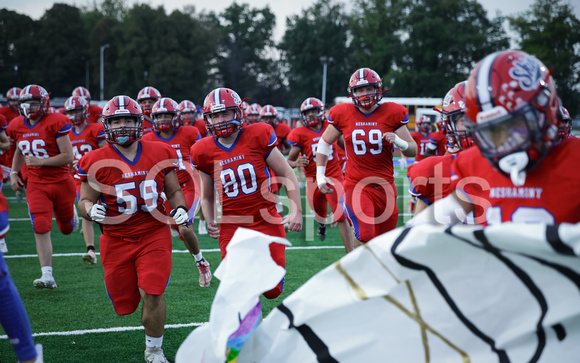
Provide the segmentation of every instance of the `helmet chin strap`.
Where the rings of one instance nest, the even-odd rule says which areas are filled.
[[[502,171],[510,175],[512,183],[516,186],[521,186],[525,183],[526,175],[525,168],[527,167],[529,160],[528,154],[524,151],[520,151],[506,156],[500,159],[498,165]]]

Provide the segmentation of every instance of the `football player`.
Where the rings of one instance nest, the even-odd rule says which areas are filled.
[[[468,212],[474,212],[475,223],[487,225],[505,222],[558,224],[580,222],[580,170],[569,167],[576,164],[575,158],[580,151],[580,139],[569,138],[557,143],[560,122],[558,118],[559,105],[555,86],[549,71],[540,60],[522,51],[507,50],[488,55],[476,65],[468,80],[466,88],[466,124],[477,146],[460,153],[454,161],[452,178],[457,184],[454,192],[412,219],[412,223],[436,222],[448,224],[464,221]]]
[[[107,144],[103,127],[100,122],[88,123],[90,113],[88,101],[84,98],[79,96],[71,96],[65,101],[64,108],[64,113],[70,120],[73,126],[69,135],[73,150],[74,157],[72,173],[76,188],[76,196],[78,201],[80,197],[80,191],[81,181],[76,168],[78,162],[82,156],[95,149],[103,147]],[[86,246],[87,251],[83,256],[83,260],[91,264],[97,264],[97,258],[94,246],[94,227],[92,221],[82,218],[82,231]]]
[[[192,126],[181,126],[180,119],[180,107],[173,99],[164,97],[154,104],[152,110],[152,117],[155,131],[144,135],[141,140],[162,142],[174,148],[178,158],[171,161],[178,164],[177,174],[179,183],[184,193],[188,210],[188,225],[173,225],[178,231],[188,250],[194,258],[200,274],[199,279],[199,286],[204,287],[210,286],[212,276],[209,263],[204,258],[200,249],[198,239],[191,227],[194,220],[199,200],[198,194],[199,182],[199,175],[192,170],[190,155],[190,148],[202,138],[197,128]]]
[[[100,122],[101,112],[102,114],[102,108],[96,105],[91,105],[90,103],[91,99],[91,95],[89,91],[85,87],[79,86],[72,91],[72,96],[76,96],[84,98],[88,104],[88,110],[89,108],[87,119],[87,123],[91,124]]]
[[[288,136],[288,141],[292,146],[287,161],[291,167],[303,167],[307,181],[307,200],[310,206],[315,212],[315,219],[319,224],[317,233],[320,240],[325,240],[326,234],[327,205],[330,204],[334,220],[338,224],[341,237],[347,253],[351,252],[353,248],[352,234],[345,216],[342,190],[335,189],[333,193],[327,194],[321,193],[316,183],[316,151],[320,137],[328,126],[325,115],[324,104],[317,98],[311,97],[304,100],[300,108],[301,119],[303,127],[298,127],[292,130]],[[341,185],[344,180],[342,169],[342,164],[334,147],[329,154],[326,176],[333,179],[334,185]]]
[[[143,121],[143,135],[154,131],[153,121],[151,116],[152,108],[156,101],[162,97],[160,92],[154,87],[147,86],[141,89],[138,94],[136,99],[139,105],[141,106],[144,118]]]
[[[6,126],[15,118],[19,116],[19,98],[21,89],[17,87],[12,87],[7,91],[6,96],[7,101],[8,105],[0,107],[0,116],[3,116],[5,120]],[[7,168],[10,168],[12,164],[12,160],[15,149],[15,147],[13,144],[6,150],[0,150],[0,164]],[[6,180],[7,176],[2,179]]]
[[[453,186],[451,182],[451,165],[458,153],[473,145],[473,143],[466,130],[465,121],[465,87],[468,82],[464,81],[455,85],[446,95],[443,102],[441,111],[448,142],[446,155],[439,157],[433,157],[427,158],[418,163],[410,165],[407,172],[410,186],[409,193],[418,200],[417,201],[414,213],[417,214],[428,206],[450,194],[453,190]]]
[[[266,105],[261,108],[260,113],[260,121],[269,124],[274,129],[278,142],[278,147],[283,155],[287,155],[290,149],[290,145],[287,140],[287,137],[291,130],[291,128],[286,124],[282,122],[279,122],[278,116],[278,112],[274,106],[270,105]]]
[[[21,91],[20,98],[21,115],[12,121],[9,126],[10,134],[17,146],[13,159],[10,181],[13,190],[20,191],[25,186],[18,172],[26,164],[28,171],[27,202],[35,236],[37,251],[42,273],[42,277],[33,281],[34,286],[38,289],[44,288],[53,289],[57,287],[52,271],[52,244],[51,240],[52,216],[55,215],[59,230],[66,236],[78,227],[78,218],[74,207],[75,187],[69,168],[74,159],[72,147],[69,136],[72,126],[68,118],[60,113],[48,114],[49,102],[48,92],[42,87],[37,85],[28,85]]]
[[[442,145],[444,150],[446,143],[445,136],[441,133],[437,132],[433,132],[433,126],[431,118],[427,115],[422,115],[417,123],[417,131],[411,132],[411,136],[416,143],[418,148],[417,154],[415,158],[415,162],[420,161],[432,155],[437,155],[437,151],[440,145]]]
[[[204,102],[204,116],[208,132],[214,137],[201,139],[191,149],[192,164],[200,171],[202,186],[202,207],[208,223],[207,229],[211,238],[218,238],[223,260],[226,255],[226,248],[237,228],[242,227],[259,231],[272,236],[285,237],[284,223],[288,222],[288,231],[298,231],[302,229],[302,213],[300,195],[297,181],[294,173],[277,147],[277,140],[272,128],[263,122],[242,127],[242,100],[236,92],[227,88],[217,88],[208,94]],[[292,212],[284,221],[277,212],[269,186],[268,168],[272,169],[285,183],[292,206]],[[273,259],[279,265],[285,268],[285,245],[272,243],[270,247]],[[216,185],[222,207],[222,216],[218,227],[214,209]],[[264,293],[265,298],[272,299],[277,297],[282,293],[284,279],[276,287]]]
[[[353,73],[349,81],[348,90],[353,102],[333,106],[330,110],[328,120],[330,124],[320,139],[317,150],[317,183],[322,193],[331,193],[334,183],[325,176],[330,147],[343,134],[348,158],[346,168],[344,189],[345,190],[347,214],[353,225],[357,244],[369,242],[372,238],[395,228],[398,220],[397,195],[394,183],[393,166],[393,147],[400,148],[405,156],[412,157],[417,154],[417,146],[407,129],[408,111],[404,106],[392,102],[379,103],[382,98],[382,80],[376,72],[368,68],[361,68]]]
[[[560,141],[575,135],[572,134],[572,120],[570,115],[567,109],[560,105],[558,114],[560,122],[560,125],[558,130],[558,134]]]
[[[250,124],[260,122],[260,113],[262,108],[259,104],[255,103],[254,103],[250,105],[246,111],[247,118],[247,122]]]
[[[132,314],[143,299],[142,317],[146,338],[145,361],[150,362],[167,362],[162,349],[163,336],[166,313],[164,294],[171,273],[171,236],[165,213],[163,192],[173,209],[170,215],[177,224],[187,224],[188,216],[184,194],[179,184],[175,165],[171,161],[177,158],[176,152],[171,146],[161,143],[141,140],[143,115],[140,106],[128,96],[116,96],[105,105],[102,115],[105,132],[109,145],[89,152],[78,163],[78,173],[82,181],[79,208],[83,217],[101,223],[104,229],[100,239],[101,262],[104,269],[105,284],[116,313],[120,315]]]

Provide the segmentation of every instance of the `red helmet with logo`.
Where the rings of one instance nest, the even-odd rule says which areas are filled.
[[[261,122],[265,122],[269,124],[273,127],[277,126],[278,120],[278,112],[274,106],[270,105],[266,105],[261,108],[260,115],[260,120]]]
[[[445,124],[445,128],[449,146],[453,147],[455,149],[463,150],[472,146],[473,142],[466,129],[459,130],[457,126],[457,122],[465,122],[465,89],[467,85],[467,81],[458,82],[452,89],[450,89],[444,98],[441,112],[442,114],[442,119]]]
[[[12,87],[7,91],[6,98],[8,102],[9,107],[15,112],[19,112],[19,101],[21,90],[21,88],[17,87]]]
[[[376,72],[369,68],[360,68],[351,75],[347,90],[348,93],[352,99],[355,106],[361,107],[365,109],[370,109],[381,100],[383,91],[382,86],[382,80]],[[369,86],[369,85],[374,86],[375,90],[373,94],[357,96],[355,90],[360,87]]]
[[[140,139],[143,134],[142,126],[143,116],[141,108],[137,102],[128,96],[122,95],[114,97],[105,104],[102,113],[103,124],[108,142],[124,146],[127,146]],[[130,127],[112,128],[110,124],[113,119],[121,117],[130,117],[135,119],[135,127]]]
[[[172,99],[167,97],[163,97],[156,102],[153,106],[152,111],[153,124],[156,131],[170,131],[177,130],[180,126],[180,108],[176,101]],[[159,120],[159,116],[162,114],[170,114],[172,118],[169,120]]]
[[[324,123],[325,119],[325,106],[322,101],[314,97],[310,97],[305,99],[301,105],[300,110],[301,119],[304,126],[309,127],[315,127],[319,125]],[[316,110],[316,113],[307,116],[305,113],[309,110]]]
[[[72,96],[77,96],[85,98],[89,103],[91,99],[91,97],[90,92],[85,87],[79,86],[75,88],[72,93]]]
[[[180,118],[181,124],[186,126],[195,124],[197,112],[197,107],[192,101],[188,100],[184,100],[179,103],[180,114]]]
[[[65,101],[64,108],[64,112],[67,117],[71,120],[72,124],[76,126],[81,124],[88,119],[89,113],[89,106],[88,102],[85,98],[78,96],[71,96]],[[80,118],[77,114],[76,110],[81,110]]]
[[[19,96],[20,100],[20,110],[22,115],[28,118],[34,119],[43,115],[49,113],[50,103],[49,95],[47,91],[42,87],[37,85],[29,85],[22,89]],[[40,105],[39,109],[35,112],[29,112],[30,105],[24,102],[30,100],[40,100]]]
[[[143,100],[154,100],[155,102],[161,98],[161,93],[157,89],[153,87],[148,86],[141,89],[138,94],[137,98],[137,102],[141,105],[143,114],[148,116],[151,114],[152,106],[153,105],[143,104]]]
[[[206,97],[204,101],[204,110],[203,114],[207,130],[215,137],[228,137],[240,129],[243,125],[243,111],[241,107],[242,100],[236,92],[228,88],[217,88],[210,92]],[[233,119],[219,122],[213,122],[212,115],[229,110],[234,111]]]
[[[466,90],[466,124],[483,155],[500,171],[510,176],[514,185],[524,185],[526,173],[538,165],[549,150],[557,136],[558,126],[558,111],[559,105],[556,90],[550,72],[540,60],[522,51],[508,50],[490,54],[478,63],[469,78]]]

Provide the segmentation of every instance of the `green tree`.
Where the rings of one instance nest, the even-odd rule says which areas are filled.
[[[529,10],[520,15],[508,18],[511,28],[519,34],[520,39],[518,40],[520,48],[528,53],[537,56],[547,67],[555,69],[552,74],[556,84],[558,94],[563,104],[573,116],[580,112],[580,94],[579,90],[580,76],[580,21],[576,17],[571,6],[558,0],[536,0]]]
[[[4,89],[0,89],[0,93],[4,94],[8,89],[14,86],[22,87],[34,81],[30,74],[35,66],[35,48],[36,44],[34,37],[36,26],[35,22],[30,17],[5,9],[0,9],[0,84],[4,86]]]
[[[288,67],[289,96],[290,106],[299,107],[302,101],[308,97],[313,97],[321,98],[321,87],[323,75],[323,68],[320,57],[332,57],[333,61],[328,64],[327,71],[327,86],[326,103],[331,104],[333,98],[344,95],[350,74],[354,71],[350,48],[347,44],[348,24],[348,19],[341,5],[330,0],[319,0],[299,15],[292,16],[286,19],[287,29],[279,46],[282,56]]]
[[[85,67],[87,36],[81,19],[80,10],[75,7],[64,4],[54,4],[52,8],[48,9],[38,22],[38,31],[33,38],[37,48],[35,60],[35,67],[31,74],[37,83],[43,86],[51,93],[51,97],[68,97],[76,86],[85,84]]]
[[[260,90],[268,89],[273,91],[272,86],[277,84],[270,79],[272,73],[267,70],[272,69],[274,61],[270,53],[274,45],[272,37],[276,21],[274,15],[268,7],[261,9],[250,8],[249,4],[240,4],[234,3],[218,15],[214,15],[214,20],[219,30],[212,34],[212,40],[218,43],[215,66],[215,72],[211,72],[213,83],[210,87],[225,87],[232,88],[244,98],[250,98],[254,101],[264,104],[269,102],[269,99],[258,99],[257,95],[264,95],[268,93]]]
[[[502,27],[504,20],[501,16],[489,21],[483,8],[476,0],[416,0],[412,5],[406,18],[403,35],[405,39],[403,43],[401,59],[396,63],[396,69],[387,76],[393,78],[392,89],[395,94],[405,96],[442,97],[457,82],[467,79],[475,63],[489,53],[507,48],[509,44],[508,39]]]
[[[352,35],[352,49],[354,53],[355,63],[350,73],[361,67],[368,67],[378,72],[380,76],[384,77],[385,88],[389,88],[390,84],[386,77],[400,60],[403,54],[402,40],[411,0],[357,0],[350,16],[350,27]]]

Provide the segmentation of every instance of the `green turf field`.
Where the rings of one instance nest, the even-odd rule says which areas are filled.
[[[4,188],[3,193],[8,199],[10,210],[10,230],[6,238],[9,252],[5,257],[29,315],[36,342],[43,344],[45,362],[143,362],[144,334],[140,320],[140,307],[134,314],[127,316],[117,316],[105,291],[102,265],[90,265],[82,260],[82,255],[86,250],[82,236],[77,232],[67,236],[61,235],[54,221],[52,230],[54,276],[59,287],[54,290],[36,290],[31,283],[41,275],[31,226],[25,202],[16,202],[11,188]],[[211,306],[219,281],[214,277],[210,288],[200,288],[198,284],[198,272],[192,257],[188,254],[181,240],[174,237],[172,275],[166,292],[167,316],[163,347],[166,355],[172,362],[177,350],[187,335],[196,327],[208,321]],[[318,272],[343,256],[345,252],[337,228],[328,228],[327,239],[321,243],[316,236],[316,224],[308,207],[304,204],[305,223],[302,233],[288,232],[287,239],[294,245],[286,251],[287,271],[283,294],[273,302],[262,298],[264,317],[285,298]],[[397,176],[398,204],[400,212],[399,225],[409,219],[403,212],[407,212],[408,190],[406,171],[396,168]],[[220,263],[219,247],[216,241],[206,235],[198,237],[205,257],[212,265],[213,272]],[[16,357],[3,331],[0,327],[0,362],[16,362]],[[197,221],[194,227],[197,232]]]

